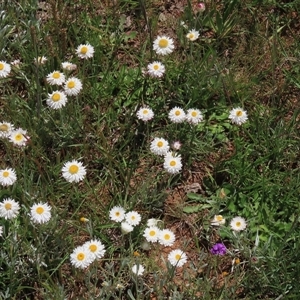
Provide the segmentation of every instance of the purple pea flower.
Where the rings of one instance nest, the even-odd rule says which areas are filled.
[[[225,255],[227,251],[227,250],[226,246],[222,243],[216,243],[210,250],[211,254],[216,255]]]

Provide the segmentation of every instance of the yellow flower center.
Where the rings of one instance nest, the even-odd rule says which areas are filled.
[[[3,124],[1,125],[0,126],[0,131],[8,131],[9,127],[7,126],[9,125]]]
[[[77,254],[77,259],[80,261],[84,260],[85,256],[85,254],[81,252]]]
[[[56,79],[60,78],[60,73],[58,72],[54,72],[52,76],[55,80]]]
[[[70,88],[70,89],[75,87],[75,82],[74,81],[70,81],[67,83],[67,87]]]
[[[74,174],[78,173],[79,167],[76,165],[71,165],[69,168],[69,172],[72,174]]]
[[[17,141],[21,141],[23,139],[23,135],[20,133],[19,133],[15,135],[15,140]]]
[[[175,113],[176,116],[178,116],[182,113],[178,110],[176,110]]]
[[[8,177],[9,176],[9,172],[8,171],[4,171],[3,173],[3,177]]]
[[[241,222],[236,222],[236,226],[239,227],[241,226]]]
[[[157,64],[153,66],[154,71],[155,70],[158,70],[159,68],[159,64],[158,66]]]
[[[131,216],[131,220],[135,220],[135,216]]]
[[[194,34],[192,33],[191,32],[188,36],[189,39],[193,39],[194,38]]]
[[[52,96],[52,100],[55,102],[59,101],[61,97],[59,93],[54,93]]]
[[[1,72],[4,68],[4,64],[2,63],[0,63],[0,70]]]
[[[40,206],[36,208],[36,213],[40,215],[44,213],[44,208]]]
[[[144,109],[143,112],[143,114],[148,114],[148,110],[146,109]]]
[[[194,111],[191,113],[192,117],[196,117],[197,116],[197,112],[195,111]]]
[[[237,118],[238,117],[241,117],[243,114],[244,113],[240,110],[239,109],[236,113]]]
[[[167,39],[160,39],[158,43],[159,47],[162,48],[166,48],[167,47],[169,43]]]
[[[158,147],[162,147],[163,146],[163,142],[161,141],[160,140],[157,144]]]
[[[88,50],[88,47],[84,46],[82,46],[80,50],[81,55],[82,54],[86,54]]]
[[[116,212],[115,214],[118,218],[120,216],[120,212]]]
[[[181,259],[181,255],[180,254],[176,254],[175,257],[175,258],[177,261]]]
[[[164,237],[165,240],[169,240],[171,236],[169,234],[165,234]]]
[[[6,210],[11,210],[12,206],[11,203],[6,203],[4,206]]]
[[[175,160],[171,160],[173,161],[170,161],[170,166],[174,167],[176,165],[176,161]]]
[[[93,244],[89,246],[89,250],[92,252],[95,252],[97,250],[97,246],[94,244]]]
[[[155,236],[156,232],[153,230],[152,229],[149,233],[150,236]]]
[[[223,217],[221,215],[217,215],[216,218],[218,222],[219,220],[219,222],[223,220]]]

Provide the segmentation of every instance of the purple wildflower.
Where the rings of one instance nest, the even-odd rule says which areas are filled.
[[[210,250],[211,254],[216,255],[225,255],[227,251],[227,250],[226,246],[222,243],[218,243],[214,245]]]

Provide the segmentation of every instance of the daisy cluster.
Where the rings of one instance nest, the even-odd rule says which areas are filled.
[[[22,147],[26,145],[30,139],[31,138],[27,135],[27,131],[21,128],[15,128],[14,124],[13,124],[9,122],[3,121],[1,122],[0,123],[0,138],[8,139],[8,140],[16,146]]]
[[[51,218],[51,207],[46,203],[40,203],[42,202],[34,204],[30,207],[30,211],[29,216],[32,223],[40,224],[47,223]],[[19,214],[20,209],[20,205],[18,202],[11,198],[6,198],[1,202],[0,203],[0,217],[4,218],[6,220],[10,220],[16,218]]]
[[[174,232],[169,229],[161,229],[158,225],[161,221],[157,219],[149,219],[147,222],[147,226],[144,230],[143,235],[148,243],[158,243],[165,247],[169,247],[173,245],[176,239]],[[121,230],[124,235],[132,231],[136,225],[139,225],[141,221],[141,216],[138,212],[134,211],[130,211],[126,213],[125,209],[120,206],[114,206],[109,212],[109,218],[113,221],[121,223]],[[179,249],[177,249],[170,252],[168,256],[168,259],[171,265],[179,267],[183,265],[187,262],[187,256],[184,252]],[[143,265],[134,265],[132,268],[132,272],[137,275],[142,275],[144,271]]]
[[[84,269],[86,268],[92,263],[96,260],[100,260],[104,255],[106,251],[104,246],[101,241],[97,239],[93,239],[84,243],[83,245],[76,247],[73,251],[70,256],[70,260],[72,265],[77,268]]]
[[[66,75],[58,70],[56,70],[47,75],[46,79],[47,83],[53,86],[58,86],[62,88],[55,90],[48,94],[48,98],[45,100],[48,106],[53,109],[60,109],[65,106],[68,100],[67,96],[78,96],[81,91],[83,87],[82,81],[78,77],[71,76],[67,78]],[[77,56],[82,59],[92,58],[94,54],[94,47],[89,44],[85,44],[83,45],[79,45],[76,51]],[[69,75],[69,73],[77,69],[77,65],[66,61],[61,64],[63,71]],[[43,59],[39,59],[36,62],[44,60],[44,64],[47,60],[45,57]]]
[[[247,226],[246,220],[243,217],[237,216],[233,218],[232,219],[230,222],[230,226],[233,231],[243,231]],[[216,226],[224,225],[226,223],[226,219],[221,215],[215,215],[211,221],[211,225]]]

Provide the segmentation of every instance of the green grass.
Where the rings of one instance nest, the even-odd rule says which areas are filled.
[[[299,268],[298,255],[300,245],[298,237],[299,215],[299,102],[300,70],[298,66],[300,47],[298,39],[299,7],[296,1],[208,1],[204,12],[197,12],[194,0],[182,3],[182,11],[161,1],[94,1],[51,1],[40,9],[35,1],[4,1],[0,17],[0,60],[10,63],[16,59],[22,60],[20,66],[13,66],[9,76],[0,80],[0,119],[27,130],[30,140],[25,147],[16,147],[6,138],[0,138],[1,168],[11,167],[17,171],[17,181],[11,186],[1,186],[0,200],[10,197],[19,202],[21,208],[17,218],[7,220],[0,218],[3,233],[0,239],[0,299],[281,299],[298,299]],[[83,89],[77,97],[68,97],[67,105],[59,110],[52,110],[46,104],[46,97],[57,88],[46,83],[46,75],[60,69],[63,61],[75,62],[77,70],[70,73],[83,81]],[[150,153],[150,144],[154,137],[162,137],[171,142],[180,141],[183,170],[172,176],[163,169],[163,158]],[[104,257],[83,270],[74,268],[69,261],[74,248],[93,238],[101,240],[107,250]],[[145,244],[143,233],[148,218],[159,218],[161,227],[173,229],[177,242],[171,247]],[[143,221],[130,233],[122,236],[119,224],[109,220],[109,210],[116,205],[140,212]],[[167,112],[175,106],[200,109],[205,119],[196,126],[170,123]],[[79,183],[69,183],[60,175],[64,162],[79,159],[87,169],[87,177]],[[32,224],[29,217],[30,207],[37,202],[50,203],[52,219],[43,225]],[[160,33],[174,38],[176,49],[169,56],[158,56],[152,48],[153,41]],[[167,260],[168,252],[178,247],[187,253],[188,260],[183,268],[172,267]],[[143,75],[144,68],[156,59],[166,66],[166,74],[160,79]],[[240,106],[247,111],[249,120],[240,126],[229,122],[229,110]],[[87,60],[79,59],[75,53],[77,46],[89,42],[95,49],[94,58]],[[236,233],[229,228],[230,219],[240,215],[248,221],[246,231]],[[136,112],[144,104],[153,109],[155,116],[148,124],[137,119]],[[225,256],[214,256],[208,251],[217,242],[223,242],[229,250]],[[218,213],[226,219],[226,225],[212,227],[210,221]],[[200,38],[193,42],[186,40],[188,29],[200,30]],[[133,264],[142,264],[146,270],[141,277],[130,272]],[[33,62],[40,55],[48,58],[46,65],[36,66]],[[90,219],[87,223],[80,222],[81,216]],[[181,25],[182,20],[189,29]]]

